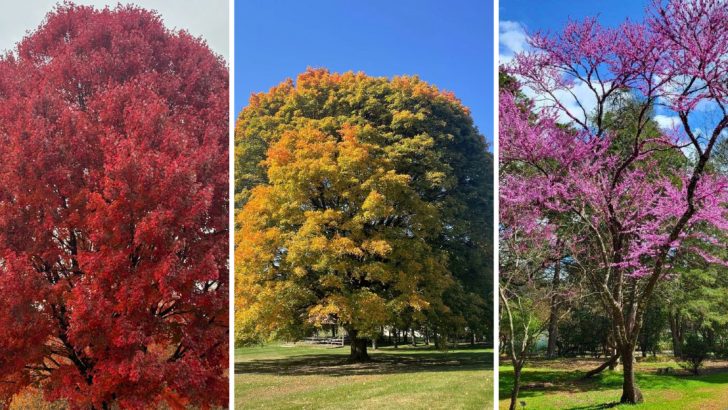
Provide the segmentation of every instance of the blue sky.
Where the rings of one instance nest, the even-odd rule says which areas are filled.
[[[333,71],[363,71],[369,75],[390,77],[395,75],[416,74],[426,81],[453,92],[470,108],[476,125],[492,147],[493,39],[493,10],[490,0],[366,0],[320,0],[312,1],[290,0],[275,1],[263,0],[235,0],[235,109],[238,113],[247,103],[250,93],[265,91],[287,78],[293,78],[308,67],[325,67]]]
[[[499,52],[502,61],[504,56],[509,57],[515,52],[521,51],[526,44],[526,33],[531,33],[535,31],[546,31],[557,32],[561,30],[569,20],[581,20],[587,17],[598,17],[600,23],[605,26],[617,26],[628,18],[634,21],[642,21],[649,1],[643,0],[617,0],[603,1],[555,0],[546,2],[535,0],[501,0],[499,6]]]
[[[522,22],[528,30],[541,29],[549,29],[556,30],[564,26],[568,19],[580,19],[591,16],[598,16],[601,23],[609,26],[619,24],[629,17],[636,21],[641,21],[648,2],[643,0],[608,0],[594,1],[572,0],[500,0],[499,20]]]

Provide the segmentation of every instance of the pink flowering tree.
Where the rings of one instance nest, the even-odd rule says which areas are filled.
[[[559,217],[582,234],[569,240],[572,259],[585,268],[584,276],[610,318],[615,343],[624,365],[622,403],[638,403],[644,401],[634,378],[633,357],[646,309],[659,281],[670,278],[674,255],[697,241],[702,245],[691,249],[710,262],[726,264],[708,251],[720,245],[700,227],[708,226],[719,231],[728,231],[728,179],[708,171],[712,153],[728,128],[728,3],[716,0],[672,0],[667,2],[655,1],[642,23],[626,22],[618,28],[601,27],[595,18],[568,24],[560,34],[537,33],[530,38],[531,50],[518,55],[504,70],[516,78],[533,102],[521,103],[508,91],[501,91],[500,110],[501,167],[520,169],[517,173],[501,177],[501,217],[520,209],[518,225],[531,226]],[[606,124],[607,115],[618,98],[627,98],[639,108],[627,137],[621,134],[619,140]],[[677,126],[656,136],[645,132],[655,106],[674,117]],[[685,153],[687,166],[664,167],[660,162],[664,152]],[[578,91],[588,89],[588,98]]]

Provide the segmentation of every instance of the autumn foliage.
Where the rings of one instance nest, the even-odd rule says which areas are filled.
[[[470,333],[480,337],[486,333],[489,264],[490,190],[491,163],[482,137],[476,132],[468,112],[457,99],[414,77],[372,78],[360,73],[332,74],[323,69],[309,70],[293,81],[284,82],[267,93],[254,94],[240,116],[236,130],[236,339],[241,344],[278,338],[295,340],[326,324],[342,325],[353,339],[352,359],[367,358],[363,347],[367,338],[375,338],[383,326],[426,326],[440,336]]]
[[[63,399],[74,408],[149,408],[157,403],[206,406],[227,404],[228,273],[227,214],[228,205],[227,138],[228,78],[226,64],[199,39],[166,29],[158,15],[129,5],[103,10],[66,4],[59,6],[11,52],[0,60],[0,292],[0,400],[4,404],[30,384],[39,387],[48,401]]]

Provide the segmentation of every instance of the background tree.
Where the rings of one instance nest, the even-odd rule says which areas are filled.
[[[691,252],[684,252],[677,256],[677,276],[671,281],[662,285],[657,296],[666,302],[668,326],[674,356],[678,359],[682,357],[682,349],[688,336],[697,335],[704,339],[710,339],[712,350],[718,353],[722,350],[720,346],[719,335],[724,332],[728,323],[728,283],[727,268],[721,265],[707,263],[699,256]],[[728,257],[724,252],[719,257],[724,258]]]
[[[523,224],[519,222],[530,222],[529,218],[521,218],[520,213],[529,210],[510,206],[507,200],[501,210],[500,220],[502,224],[500,247],[499,297],[501,309],[501,322],[502,336],[506,346],[505,350],[514,369],[514,377],[510,400],[510,410],[516,409],[520,387],[521,374],[529,354],[533,353],[537,341],[550,328],[552,323],[557,323],[562,316],[566,316],[574,302],[581,294],[578,290],[578,284],[567,287],[559,280],[554,280],[559,273],[564,253],[554,226],[547,223]]]
[[[659,344],[667,324],[667,307],[656,297],[650,301],[645,314],[642,330],[640,332],[637,345],[641,352],[642,357],[646,357],[650,352],[654,357],[660,349]]]
[[[228,395],[228,313],[227,174],[228,74],[222,58],[213,54],[201,39],[165,29],[159,16],[131,5],[101,10],[65,3],[59,6],[10,53],[0,59],[0,224],[0,291],[5,297],[0,309],[0,400],[4,403],[31,383],[40,387],[48,401],[64,399],[74,408],[148,408],[161,402],[200,406],[225,405]]]
[[[443,253],[445,269],[453,279],[442,295],[444,309],[428,309],[408,319],[409,327],[427,327],[437,344],[449,335],[461,335],[483,340],[489,333],[492,259],[492,161],[483,138],[474,127],[467,109],[449,93],[442,92],[415,77],[375,78],[359,73],[332,74],[322,69],[310,69],[298,77],[295,84],[289,80],[264,93],[251,96],[249,105],[240,113],[236,129],[236,209],[245,209],[257,187],[272,185],[269,156],[271,149],[289,133],[303,130],[316,131],[340,141],[345,127],[353,127],[358,142],[368,144],[372,161],[386,160],[383,167],[408,180],[409,194],[431,208],[436,222],[421,239],[427,247]],[[245,252],[245,231],[253,228],[242,223],[249,218],[238,216],[237,253]],[[239,312],[246,312],[253,307],[243,294],[247,285],[236,287]],[[243,331],[235,336],[238,341],[250,340],[260,330],[260,335],[271,336],[262,329],[255,330],[242,326]],[[238,323],[250,323],[248,318],[238,315]],[[324,186],[326,194],[335,194],[330,186]],[[397,203],[392,212],[409,205]],[[399,217],[395,225],[406,222]],[[237,276],[243,275],[238,265]],[[250,279],[240,278],[241,284]]]

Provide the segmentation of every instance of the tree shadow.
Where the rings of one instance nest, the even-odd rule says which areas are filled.
[[[577,393],[598,390],[608,390],[617,387],[611,383],[604,383],[598,376],[593,379],[582,380],[583,372],[579,371],[550,371],[546,370],[532,371],[525,369],[522,375],[519,397],[525,398],[544,395],[550,393]],[[501,397],[509,397],[513,384],[513,372],[501,369],[500,374],[499,393]]]
[[[606,371],[589,379],[583,379],[585,372],[578,370],[552,370],[540,368],[525,368],[522,374],[522,387],[519,393],[519,398],[525,401],[529,398],[550,395],[557,401],[560,395],[611,390],[621,391],[622,386],[622,374],[620,370]],[[714,368],[704,374],[697,376],[684,373],[658,374],[657,369],[640,371],[636,374],[637,384],[642,390],[675,390],[688,388],[689,383],[696,380],[707,383],[728,385],[728,371]],[[513,384],[513,371],[509,369],[501,369],[500,374],[499,393],[500,397],[505,398],[509,397]],[[573,407],[567,407],[571,410],[593,410],[613,408],[619,405],[618,401]],[[615,398],[620,398],[618,393]]]
[[[617,401],[613,402],[605,403],[602,404],[590,405],[583,406],[571,407],[565,410],[595,410],[608,409],[617,407],[620,403]]]
[[[374,351],[369,352],[372,361],[361,363],[348,363],[347,356],[339,353],[306,354],[276,359],[258,359],[235,362],[235,374],[267,374],[283,376],[319,375],[335,377],[355,375],[394,374],[424,372],[441,372],[471,370],[493,370],[493,354],[489,352],[472,352],[460,350],[453,352],[443,352],[435,350],[400,348],[396,350],[389,350],[385,353]]]

